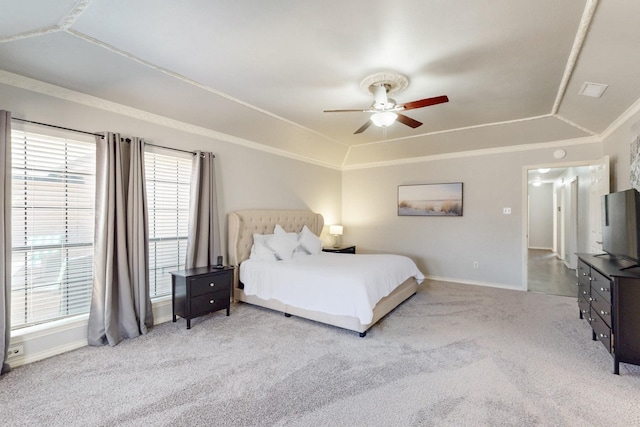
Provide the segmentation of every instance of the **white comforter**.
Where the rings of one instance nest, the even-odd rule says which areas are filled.
[[[323,252],[319,254],[302,256],[282,261],[268,261],[246,260],[240,266],[240,280],[244,285],[244,292],[266,300],[275,299],[285,304],[300,308],[332,314],[357,317],[364,326],[373,321],[373,309],[379,300],[388,295],[399,285],[413,275],[420,284],[425,277],[410,258],[404,256],[381,254],[341,254]]]

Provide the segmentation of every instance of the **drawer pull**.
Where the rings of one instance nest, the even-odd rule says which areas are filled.
[[[595,321],[595,319],[593,318],[588,318],[588,322],[591,323]]]
[[[587,273],[585,272],[582,273],[583,276],[587,276]]]
[[[588,295],[590,293],[587,291],[582,291],[583,296],[584,295]]]
[[[213,283],[212,281],[209,285],[210,287],[214,287],[215,285],[214,281]]]
[[[588,313],[587,312],[587,311],[588,310],[584,309],[580,311],[584,314]]]
[[[215,303],[215,299],[214,301],[213,299],[209,301],[210,304],[214,304]]]
[[[590,296],[589,301],[594,302],[597,300],[593,297],[591,297]]]
[[[609,313],[603,310],[601,310],[600,313],[602,315],[608,315]]]
[[[599,333],[600,338],[608,338],[608,335],[600,333],[600,335]]]
[[[611,290],[608,288],[601,287],[600,290],[600,291],[604,292],[608,292]]]

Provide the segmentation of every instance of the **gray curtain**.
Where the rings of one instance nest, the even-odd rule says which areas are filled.
[[[3,244],[0,249],[0,274],[2,278],[2,292],[0,292],[0,350],[3,351],[1,374],[11,371],[7,359],[7,352],[9,348],[11,327],[10,323],[11,315],[10,307],[11,303],[11,112],[0,110],[0,166],[2,181],[0,188],[0,201],[2,205],[0,212],[0,232]]]
[[[88,329],[88,340],[90,345],[115,345],[125,338],[132,338],[146,333],[153,324],[153,318],[149,293],[148,262],[148,226],[146,192],[144,176],[144,141],[137,138],[122,140],[119,134],[105,133],[103,137],[97,137],[96,186],[96,218],[94,242],[94,279]]]
[[[186,256],[186,268],[192,268],[217,264],[217,257],[221,255],[220,234],[218,217],[217,196],[215,181],[214,155],[211,153],[196,151],[192,163],[192,170],[190,192],[190,200],[188,234],[188,242]]]

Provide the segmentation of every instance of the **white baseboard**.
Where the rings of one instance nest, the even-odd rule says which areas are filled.
[[[527,291],[521,287],[513,287],[515,286],[500,283],[490,282],[486,282],[474,281],[462,279],[446,277],[434,276],[429,275],[424,277],[430,280],[439,281],[469,285],[478,286],[490,287],[504,289],[523,291]]]

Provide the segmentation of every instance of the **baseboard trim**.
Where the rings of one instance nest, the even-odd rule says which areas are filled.
[[[488,287],[504,289],[522,291],[527,291],[521,287],[515,287],[511,285],[499,283],[474,281],[462,279],[446,277],[428,275],[424,277],[429,280],[439,281],[446,282],[468,285]]]

